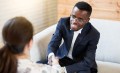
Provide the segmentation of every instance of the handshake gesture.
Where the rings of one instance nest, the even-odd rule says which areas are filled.
[[[56,56],[52,54],[52,55],[48,57],[48,64],[52,66],[53,65],[59,65],[59,58],[58,57],[54,57]]]
[[[48,64],[50,65],[55,69],[59,71],[59,73],[67,73],[66,68],[65,67],[61,67],[59,63],[59,59],[60,58],[56,57],[55,56],[52,52],[51,56],[49,53],[48,58]]]

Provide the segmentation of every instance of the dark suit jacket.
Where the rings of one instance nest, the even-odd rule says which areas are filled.
[[[76,62],[75,64],[67,66],[66,67],[67,72],[70,73],[82,71],[87,70],[91,70],[89,69],[93,68],[97,69],[97,66],[95,60],[95,55],[98,42],[100,35],[100,33],[90,24],[92,23],[86,23],[81,32],[81,34],[79,34],[76,40],[74,45],[72,54],[73,58]],[[70,30],[70,17],[66,17],[68,18],[62,18],[60,19],[56,28],[56,30],[52,37],[52,38],[48,46],[48,54],[52,52],[57,56],[60,56],[58,57],[62,58],[67,55],[70,49],[74,32],[73,30]],[[64,41],[62,45],[61,44],[60,46],[62,38]]]

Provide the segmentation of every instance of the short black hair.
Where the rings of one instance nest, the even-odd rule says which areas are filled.
[[[92,12],[92,8],[91,5],[86,2],[82,1],[81,2],[77,2],[74,7],[76,7],[80,10],[84,10],[88,12],[89,16],[90,16]]]

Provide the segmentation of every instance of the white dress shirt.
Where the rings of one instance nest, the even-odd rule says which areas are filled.
[[[81,33],[82,29],[81,29],[77,31],[74,31],[74,33],[71,46],[69,52],[67,56],[72,59],[73,59],[72,55],[73,47],[78,35]]]

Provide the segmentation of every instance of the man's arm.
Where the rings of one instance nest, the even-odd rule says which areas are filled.
[[[60,20],[57,25],[55,33],[54,33],[50,42],[48,45],[48,51],[47,49],[48,59],[48,63],[51,63],[52,61],[52,59],[51,59],[53,55],[54,57],[58,49],[60,44],[61,44],[62,36],[62,27],[61,29],[62,25],[61,24],[61,20]]]
[[[89,70],[93,64],[95,59],[95,55],[98,42],[100,35],[101,34],[98,34],[95,39],[94,39],[90,41],[89,42],[88,46],[87,47],[87,51],[86,52],[83,60],[79,62],[72,65],[66,66],[67,73],[71,73],[78,72],[81,70]]]

